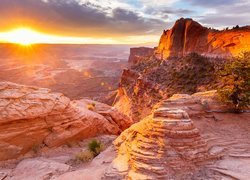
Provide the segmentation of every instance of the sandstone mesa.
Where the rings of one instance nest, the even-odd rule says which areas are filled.
[[[177,57],[184,56],[190,53],[194,52],[205,56],[216,57],[230,57],[238,55],[243,52],[249,50],[250,46],[250,27],[244,27],[236,29],[219,31],[211,29],[204,27],[197,22],[190,19],[186,19],[182,18],[177,20],[172,28],[163,32],[158,47],[156,51],[156,56],[161,59],[165,59],[171,57]]]

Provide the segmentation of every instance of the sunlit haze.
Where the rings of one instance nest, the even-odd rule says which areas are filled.
[[[143,36],[127,36],[124,40],[120,39],[106,38],[99,38],[79,37],[75,37],[59,36],[48,34],[42,33],[31,28],[27,27],[20,27],[22,28],[18,28],[5,32],[0,32],[0,42],[9,43],[14,43],[24,45],[28,45],[41,43],[56,44],[128,44],[133,43],[144,42],[146,39],[146,42],[154,42],[155,39],[157,39],[157,36],[153,36],[155,35],[145,37]]]

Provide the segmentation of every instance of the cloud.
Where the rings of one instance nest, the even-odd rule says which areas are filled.
[[[217,6],[226,5],[230,4],[231,5],[240,1],[243,1],[241,0],[190,0],[187,2],[193,5],[197,5],[205,7],[214,7],[216,8]]]
[[[92,36],[105,36],[110,35],[114,36],[125,35],[133,35],[146,33],[149,31],[159,33],[164,25],[164,22],[158,19],[142,17],[139,13],[118,7],[117,8],[109,6],[109,1],[106,1],[106,6],[101,6],[92,1],[66,0],[21,0],[1,0],[0,10],[1,14],[0,26],[6,26],[13,24],[31,24],[36,27],[45,31],[71,35]],[[11,24],[7,23],[11,21]]]
[[[0,23],[1,31],[9,29],[14,26],[21,26],[29,25],[46,33],[52,33],[60,35],[98,37],[120,37],[142,35],[160,35],[163,29],[168,28],[180,17],[190,17],[198,20],[204,24],[214,27],[228,26],[238,24],[250,24],[249,20],[250,14],[249,12],[250,4],[249,0],[167,0],[81,0],[1,0],[0,9],[1,14]]]
[[[237,3],[233,4],[228,4],[223,6],[223,8],[218,7],[214,8],[214,12],[213,13],[209,13],[209,12],[198,18],[202,23],[209,25],[212,27],[222,27],[233,26],[237,24],[240,25],[249,25],[250,23],[250,19],[246,17],[250,17],[250,10],[249,12],[250,6],[250,2],[244,1],[238,1]]]

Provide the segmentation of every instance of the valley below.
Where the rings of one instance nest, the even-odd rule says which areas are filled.
[[[1,44],[0,49],[2,53],[0,57],[0,81],[8,81],[22,84],[48,88],[58,92],[61,92],[73,99],[88,98],[105,102],[110,103],[108,99],[113,96],[113,92],[117,89],[120,76],[123,68],[127,67],[127,60],[129,53],[129,46],[93,45],[37,45],[30,47],[21,47],[17,45],[5,44]]]

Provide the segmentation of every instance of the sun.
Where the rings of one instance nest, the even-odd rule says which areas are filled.
[[[43,40],[43,35],[40,33],[35,31],[30,28],[19,28],[15,29],[5,33],[5,35],[4,35],[7,42],[19,44],[24,46],[28,46],[33,44],[38,43]]]

